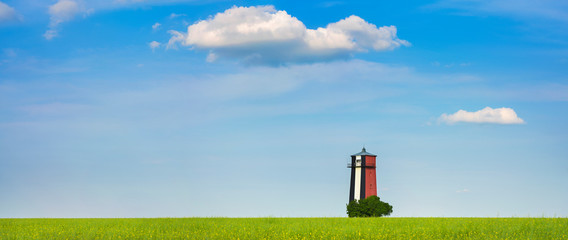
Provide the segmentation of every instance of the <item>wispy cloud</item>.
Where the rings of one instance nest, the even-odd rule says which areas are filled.
[[[526,122],[523,119],[519,118],[514,110],[510,108],[498,108],[494,109],[489,107],[483,109],[475,112],[469,112],[464,110],[460,110],[453,114],[443,114],[439,117],[439,121],[451,124],[462,122],[471,123],[482,123],[505,124],[522,124]]]
[[[174,18],[186,16],[186,14],[180,14],[172,13],[169,15],[169,19],[174,19]]]
[[[34,115],[57,115],[74,113],[82,111],[88,107],[86,105],[78,104],[63,103],[59,102],[52,102],[54,103],[35,104],[22,107],[21,106],[21,110],[29,114]]]
[[[470,192],[470,190],[466,188],[463,189],[455,191],[457,192],[455,193],[466,193]]]
[[[18,17],[17,13],[14,8],[13,8],[6,4],[2,2],[0,2],[0,23],[5,22],[12,21],[18,19]]]
[[[159,22],[156,22],[156,23],[152,25],[152,28],[154,31],[158,29],[161,25]]]
[[[153,52],[157,47],[158,49],[161,45],[160,43],[156,41],[153,41],[148,44],[149,46],[152,50]]]
[[[114,0],[115,3],[122,4],[127,4],[138,3],[142,3],[145,1],[143,0]]]
[[[325,28],[309,29],[300,21],[285,11],[278,11],[272,6],[259,6],[255,7],[234,7],[216,15],[210,19],[201,21],[189,26],[187,32],[169,31],[173,35],[170,41],[170,45],[179,43],[185,46],[208,50],[220,57],[236,59],[253,64],[276,64],[300,62],[312,62],[346,58],[357,52],[392,50],[401,46],[409,46],[410,43],[397,37],[397,28],[393,26],[378,27],[357,16],[353,15],[337,22],[328,24]]]
[[[465,1],[461,0],[443,0],[434,4],[427,6],[431,8],[439,8],[454,9],[462,11],[466,13],[475,14],[496,15],[516,18],[543,19],[553,20],[557,21],[568,22],[568,2],[564,1],[546,0],[535,1],[531,0],[469,0]]]
[[[70,0],[60,0],[49,7],[50,23],[50,27],[54,27],[65,21],[69,21],[77,14],[80,12],[79,6],[76,1]]]
[[[177,126],[203,124],[213,120],[221,120],[245,117],[266,116],[276,116],[325,112],[340,106],[346,106],[396,94],[397,91],[390,88],[377,86],[390,81],[412,78],[412,71],[406,68],[392,67],[382,64],[357,60],[341,61],[298,65],[277,68],[264,66],[243,67],[238,71],[226,74],[170,76],[159,88],[153,87],[127,91],[118,90],[103,96],[93,95],[89,93],[82,94],[80,102],[89,102],[89,106],[76,105],[72,102],[60,101],[44,103],[40,102],[18,107],[24,114],[33,114],[36,119],[59,117],[66,121],[99,120],[101,116],[116,115],[121,116],[115,121],[123,123],[149,121],[145,123],[163,120]],[[345,93],[355,91],[362,93],[348,98],[338,97]],[[325,91],[312,91],[325,85],[333,87]],[[357,82],[376,87],[362,89]],[[151,113],[144,121],[139,119],[140,114]],[[181,104],[170,104],[177,101]]]
[[[176,0],[166,1],[136,0],[102,0],[98,1],[92,0],[59,0],[55,3],[48,6],[48,13],[50,17],[49,26],[43,36],[48,40],[50,40],[57,36],[60,30],[60,25],[65,22],[71,21],[79,15],[86,17],[96,10],[110,10],[142,5],[161,5],[173,2],[181,2],[184,0],[174,1]],[[159,28],[161,24],[157,23],[152,26],[153,30]]]
[[[48,8],[48,12],[50,16],[50,21],[48,30],[44,33],[44,37],[48,40],[50,40],[58,35],[58,31],[57,28],[61,23],[72,20],[78,14],[82,13],[86,16],[93,10],[87,10],[76,1],[72,0],[60,0]]]
[[[342,1],[326,1],[328,2],[324,2],[319,5],[326,8],[333,7],[343,5],[346,3]]]
[[[43,35],[44,38],[48,40],[50,40],[56,37],[58,34],[56,30],[48,29]]]

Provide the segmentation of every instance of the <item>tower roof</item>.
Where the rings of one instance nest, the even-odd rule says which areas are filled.
[[[361,152],[351,155],[352,156],[378,156],[371,153],[366,152],[366,149],[363,147]]]

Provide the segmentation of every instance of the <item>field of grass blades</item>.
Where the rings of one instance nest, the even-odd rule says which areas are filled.
[[[386,218],[128,218],[106,219],[0,219],[0,239],[405,239],[549,239],[568,239],[568,218],[393,218]]]

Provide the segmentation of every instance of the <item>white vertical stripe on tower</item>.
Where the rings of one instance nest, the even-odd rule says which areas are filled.
[[[360,196],[361,194],[360,190],[361,186],[361,156],[356,156],[355,171],[354,197],[355,200],[360,200]]]

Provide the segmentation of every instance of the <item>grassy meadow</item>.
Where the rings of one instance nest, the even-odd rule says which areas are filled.
[[[568,218],[563,218],[127,218],[123,219],[0,219],[0,239],[406,239],[547,239],[568,239]]]

